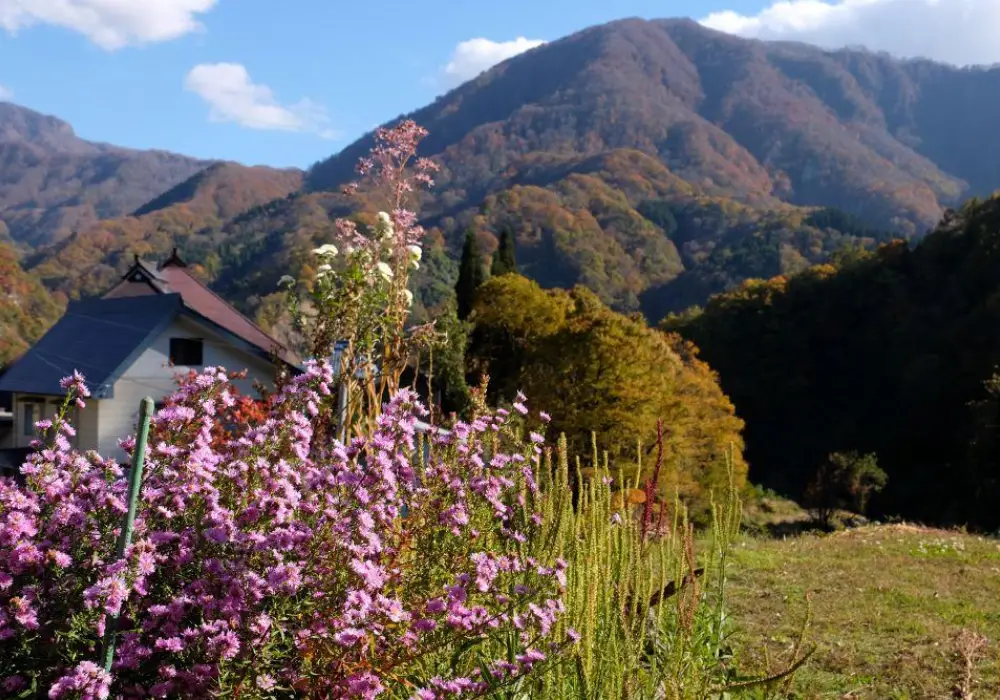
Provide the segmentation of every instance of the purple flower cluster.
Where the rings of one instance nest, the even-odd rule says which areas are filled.
[[[541,524],[535,475],[543,441],[537,434],[522,442],[511,417],[499,411],[430,435],[430,458],[426,458],[415,425],[427,413],[414,393],[400,390],[383,410],[370,434],[346,444],[313,441],[320,408],[334,399],[332,368],[315,362],[270,400],[265,421],[247,426],[228,420],[235,403],[229,374],[213,367],[185,381],[153,420],[133,544],[121,562],[113,557],[125,504],[126,475],[116,463],[70,450],[65,423],[58,421],[23,468],[24,484],[0,479],[0,687],[15,690],[33,681],[56,698],[152,697],[207,698],[222,690],[253,698],[282,690],[310,696],[372,698],[406,691],[422,699],[482,696],[496,683],[530,672],[574,639],[556,637],[566,563],[543,560],[532,544]],[[120,634],[111,677],[83,658],[96,658],[109,618],[120,614]],[[483,652],[453,665],[454,650],[475,639]],[[82,376],[64,379],[72,402],[87,396]],[[528,410],[518,401],[517,420]]]
[[[64,698],[78,698],[82,700],[102,700],[109,697],[111,676],[94,662],[86,661],[78,664],[71,673],[60,678],[52,687],[49,693],[49,698],[56,700]]]

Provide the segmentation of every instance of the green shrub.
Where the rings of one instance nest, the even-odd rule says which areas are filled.
[[[805,505],[813,510],[816,521],[826,527],[831,527],[835,510],[847,510],[864,515],[871,495],[879,492],[886,486],[888,479],[887,474],[878,466],[876,454],[862,454],[852,451],[845,453],[832,453],[817,471],[807,487],[805,495]]]

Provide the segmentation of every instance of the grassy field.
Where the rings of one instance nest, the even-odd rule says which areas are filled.
[[[783,538],[746,537],[735,548],[730,576],[730,610],[741,641],[766,639],[773,669],[788,655],[805,616],[807,593],[812,600],[812,621],[806,641],[816,645],[817,651],[796,677],[793,698],[851,698],[881,700],[940,698],[1000,698],[1000,540],[904,525],[864,526],[830,535],[802,535]],[[765,656],[761,648],[742,648],[741,657],[763,668]]]

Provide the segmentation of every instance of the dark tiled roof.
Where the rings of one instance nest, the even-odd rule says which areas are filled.
[[[71,304],[64,315],[40,340],[0,377],[0,392],[9,391],[47,395],[63,395],[59,380],[77,370],[83,374],[92,393],[99,398],[109,390],[120,373],[130,365],[152,340],[184,308],[180,294],[155,294],[149,295],[84,301]]]

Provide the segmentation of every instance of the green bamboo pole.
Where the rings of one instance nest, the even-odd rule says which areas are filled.
[[[117,544],[116,561],[123,559],[127,550],[131,543],[142,478],[146,448],[151,416],[154,409],[153,398],[147,397],[140,402],[138,428],[131,472],[129,476],[128,507]],[[102,651],[104,670],[110,673],[113,661],[119,618],[117,614],[107,620]]]

